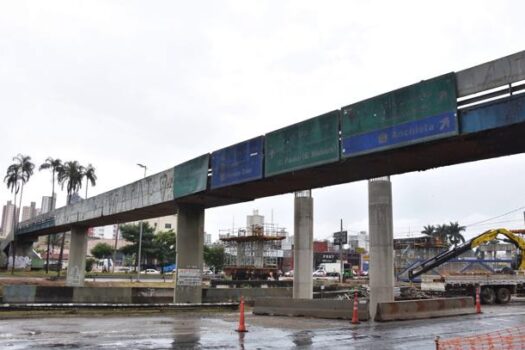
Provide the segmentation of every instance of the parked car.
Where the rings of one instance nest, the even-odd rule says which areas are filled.
[[[132,268],[130,267],[117,267],[116,270],[116,272],[123,272],[128,273],[132,271]]]
[[[326,271],[322,269],[319,269],[313,272],[313,277],[325,277],[327,275]]]
[[[142,271],[141,270],[141,274],[160,274],[160,271],[158,271],[154,269],[147,269]]]

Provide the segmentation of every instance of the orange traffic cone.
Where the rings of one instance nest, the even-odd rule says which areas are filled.
[[[354,294],[354,298],[353,311],[351,324],[359,324],[358,309],[358,298],[357,291],[355,291]]]
[[[476,289],[476,313],[481,313],[480,298],[480,286],[477,286]]]
[[[247,330],[245,326],[244,311],[244,300],[242,296],[241,295],[240,302],[240,312],[239,325],[237,330],[235,331],[240,332],[247,332]]]

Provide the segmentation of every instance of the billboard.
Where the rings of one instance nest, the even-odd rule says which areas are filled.
[[[271,176],[328,163],[338,161],[339,157],[339,111],[333,111],[326,114],[289,126],[270,133],[265,135],[265,176]]]
[[[263,150],[264,136],[255,138],[211,153],[211,166],[212,170],[211,183],[211,188],[213,189],[235,184],[261,179],[263,176]]]
[[[341,129],[342,133],[341,144],[341,157],[349,157],[436,139],[458,134],[456,80],[455,73],[450,73],[445,75],[428,80],[350,105],[342,109]]]
[[[174,171],[174,184],[173,188],[174,194],[174,198],[178,198],[186,196],[206,190],[209,166],[209,154],[206,154],[175,166]]]

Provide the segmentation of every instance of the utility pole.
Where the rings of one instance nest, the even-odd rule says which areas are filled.
[[[343,241],[342,237],[343,227],[343,219],[341,219],[340,222],[340,230],[341,234],[340,247],[340,283],[344,282],[343,281],[344,270],[343,253]]]
[[[137,268],[137,281],[140,281],[141,263],[141,247],[142,243],[143,227],[143,222],[141,219],[140,223],[139,234],[139,247],[138,251]],[[146,176],[147,166],[143,165],[144,164],[137,163],[138,166],[144,169],[144,179]]]

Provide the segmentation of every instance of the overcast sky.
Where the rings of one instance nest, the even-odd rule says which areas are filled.
[[[525,4],[521,1],[339,1],[36,1],[0,1],[0,169],[3,173],[17,153],[29,154],[38,165],[49,156],[95,165],[99,180],[89,195],[101,193],[141,178],[144,172],[135,163],[147,164],[150,175],[194,157],[397,88],[452,71],[456,71],[525,49]],[[468,227],[469,236],[494,226],[523,227],[523,209],[525,205],[525,155],[518,155],[392,177],[394,200],[394,226],[396,236],[416,235],[424,225],[458,221],[464,226],[514,211],[487,223]],[[338,229],[340,217],[350,231],[368,230],[366,181],[314,190],[314,231],[316,238],[325,238]],[[206,231],[218,235],[218,230],[245,224],[246,216],[254,209],[283,226],[293,233],[293,196],[289,194],[206,211]],[[37,171],[24,190],[24,205],[35,200],[40,207],[41,196],[51,193],[51,173]],[[0,190],[0,204],[12,198],[4,184]],[[65,203],[65,192],[60,192],[58,205]]]

